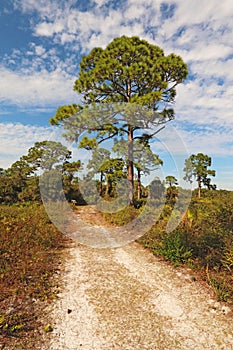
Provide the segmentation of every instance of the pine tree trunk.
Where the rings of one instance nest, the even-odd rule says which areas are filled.
[[[138,178],[137,181],[138,179],[137,190],[137,199],[140,200],[141,198],[141,173],[140,169],[137,170],[138,174]]]
[[[133,158],[133,130],[131,126],[129,126],[128,129],[128,156],[127,173],[127,177],[129,186],[128,191],[129,189],[129,203],[132,207],[133,203],[134,195],[134,177]]]
[[[102,196],[103,188],[103,173],[101,170],[100,175],[100,184],[99,195]]]
[[[198,197],[200,200],[201,196],[201,182],[199,178],[198,180]]]
[[[108,197],[109,189],[109,183],[107,182],[105,189],[105,197]]]

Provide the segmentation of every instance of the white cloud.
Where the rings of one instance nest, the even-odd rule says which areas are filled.
[[[190,154],[192,153],[196,154],[200,152],[207,154],[211,156],[233,156],[232,129],[223,128],[219,128],[210,124],[209,127],[202,127],[200,126],[198,130],[193,127],[189,130],[185,130],[177,127],[179,134],[187,148]]]
[[[217,0],[207,1],[209,0],[198,0],[194,1],[190,0],[182,1],[184,0],[175,0],[173,4],[176,4],[176,10],[174,16],[166,21],[163,25],[162,29],[166,34],[167,38],[171,37],[177,32],[179,28],[185,27],[189,28],[195,25],[202,24],[204,33],[205,28],[207,28],[209,23],[215,23],[215,30],[218,29],[228,21],[230,25],[233,12],[233,3],[227,0],[223,0],[220,2]]]
[[[64,27],[64,23],[61,22],[63,21],[56,21],[56,23],[55,24],[51,22],[43,22],[39,24],[35,27],[35,32],[37,36],[43,36],[50,37],[54,35],[55,34],[60,33],[65,29]]]
[[[76,145],[69,142],[62,136],[63,132],[60,128],[26,125],[19,123],[0,123],[0,137],[1,141],[0,146],[0,167],[5,169],[9,167],[22,156],[27,154],[30,147],[33,147],[36,142],[48,140],[52,140],[58,142],[60,142],[72,151],[72,160],[78,160],[85,161],[89,155],[90,156],[89,152],[78,149]]]
[[[112,38],[122,35],[138,35],[164,47],[166,53],[175,52],[180,54],[189,65],[192,73],[196,75],[194,81],[179,90],[180,95],[185,93],[185,100],[194,101],[199,107],[210,103],[211,108],[219,103],[223,96],[205,96],[208,101],[203,101],[205,95],[200,76],[204,76],[207,81],[214,76],[223,78],[229,82],[227,87],[223,95],[229,94],[228,86],[232,85],[232,59],[226,60],[232,52],[232,45],[233,25],[231,20],[233,13],[233,4],[227,0],[218,1],[218,0],[207,1],[199,0],[193,1],[189,0],[185,1],[177,0],[172,1],[152,0],[128,0],[118,8],[101,8],[99,7],[110,2],[103,0],[96,0],[97,7],[89,10],[84,13],[75,8],[73,1],[50,1],[40,0],[36,2],[29,0],[16,1],[24,12],[37,11],[41,19],[34,28],[34,33],[39,36],[53,36],[56,43],[61,42],[64,46],[69,43],[69,51],[72,49],[70,45],[73,41],[73,47],[79,49],[83,52],[87,52],[96,46],[105,46]],[[176,6],[168,18],[163,18],[160,6],[165,3]],[[147,33],[148,26],[154,27]],[[182,96],[178,102],[181,107]],[[153,30],[155,37],[152,39]],[[34,51],[39,52],[39,47]],[[176,33],[182,29],[179,35]]]
[[[35,142],[40,141],[46,140],[50,139],[53,133],[52,128],[48,128],[42,127],[25,125],[18,123],[17,124],[11,123],[0,123],[0,137],[1,141],[0,146],[0,167],[5,168],[9,167],[12,163],[16,161],[23,155],[27,154],[28,149],[33,146]]]
[[[232,112],[232,103],[233,89],[231,84],[218,85],[217,80],[208,79],[202,80],[200,76],[194,80],[179,86],[177,90],[178,93],[175,108],[178,119],[183,121],[190,122],[197,125],[207,124],[217,126],[227,126],[233,133]]]
[[[187,158],[192,153],[196,154],[200,152],[214,156],[233,156],[233,145],[232,136],[233,128],[229,129],[225,126],[220,128],[216,125],[211,124],[199,125],[198,128],[191,122],[187,122],[185,129],[181,121],[177,121],[168,125],[160,132],[155,136],[157,136],[156,140],[153,144],[153,148],[154,152],[162,155],[168,153],[172,156],[182,156]]]
[[[232,82],[233,78],[233,58],[231,58],[227,60],[219,60],[197,61],[192,63],[191,68],[193,73],[194,73],[203,79],[213,78],[214,76],[217,80],[219,78],[223,78],[226,83],[228,82]]]
[[[203,45],[203,42],[199,42],[193,50],[184,50],[183,55],[181,54],[187,61],[200,61],[222,59],[227,58],[232,52],[232,48],[228,46],[226,46],[222,44],[215,44],[217,43]]]
[[[76,102],[78,97],[72,90],[74,80],[59,68],[51,72],[44,70],[40,72],[26,72],[14,71],[0,66],[1,81],[0,90],[0,101],[21,106],[29,105],[40,106],[57,106],[63,103]]]
[[[15,8],[19,9],[24,13],[34,13],[36,10],[42,19],[46,18],[50,19],[54,19],[61,10],[68,6],[73,2],[71,1],[61,0],[57,1],[47,0],[36,0],[38,1],[30,0],[14,0],[14,4]]]
[[[55,41],[63,44],[78,41],[82,48],[82,52],[86,52],[97,46],[106,46],[114,37],[122,35],[143,35],[144,31],[142,21],[138,21],[140,15],[144,16],[146,10],[147,12],[147,18],[150,13],[145,9],[145,4],[139,4],[127,6],[127,2],[120,10],[110,9],[111,10],[103,9],[98,7],[84,13],[74,8],[70,9],[70,4],[68,4],[64,11],[60,11],[60,8],[59,8],[53,21],[40,21],[34,28],[34,34],[37,36],[43,36],[50,37],[55,36]],[[135,23],[131,23],[133,19]]]
[[[94,1],[98,7],[100,7],[108,3],[108,0],[94,0]]]

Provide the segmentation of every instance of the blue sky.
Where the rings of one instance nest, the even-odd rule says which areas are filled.
[[[81,57],[97,46],[105,47],[114,37],[125,35],[130,36],[137,35],[163,48],[166,54],[173,52],[180,55],[189,66],[189,79],[177,88],[177,95],[175,108],[176,118],[172,124],[188,151],[186,153],[182,147],[177,147],[175,138],[166,140],[173,154],[182,161],[189,154],[201,152],[212,157],[212,168],[216,170],[215,182],[219,188],[233,189],[233,73],[233,2],[229,0],[176,0],[172,1],[150,0],[128,0],[120,1],[92,0],[88,1],[78,0],[0,0],[0,7],[0,146],[0,167],[8,167],[22,155],[37,141],[51,138],[51,128],[48,123],[48,119],[53,116],[58,106],[79,101],[81,97],[73,92],[73,84],[78,75],[78,67]],[[164,156],[166,161],[164,167],[166,173],[174,171],[168,160],[169,156]]]

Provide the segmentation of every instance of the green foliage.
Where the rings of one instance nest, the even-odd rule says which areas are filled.
[[[225,266],[229,269],[233,269],[233,247],[225,251],[222,261],[223,265]]]
[[[130,206],[127,206],[122,210],[112,213],[104,213],[102,214],[105,219],[112,224],[119,226],[122,226],[130,222],[134,219],[140,214],[140,210]]]
[[[75,200],[76,200],[77,203],[81,204],[83,203],[83,199],[80,190],[79,185],[79,181],[78,176],[75,175],[79,172],[78,171],[82,169],[82,164],[80,160],[71,162],[68,161],[64,162],[62,168],[62,181],[63,189],[65,196],[68,201]]]
[[[193,238],[194,242],[193,241],[194,251],[193,256],[199,260],[199,264],[203,267],[207,265],[211,268],[216,267],[222,265],[221,261],[225,247],[224,241],[224,237],[221,231],[215,230],[212,226],[207,230],[205,229],[195,234]]]
[[[179,190],[177,186],[178,185],[178,181],[175,177],[170,175],[171,176],[166,176],[165,180],[165,184],[169,186],[168,187],[166,191],[166,195],[167,199],[170,203],[171,204],[175,204],[175,201],[178,196],[179,192]]]
[[[170,175],[168,176],[166,176],[165,180],[165,184],[169,185],[169,187],[175,186],[178,185],[178,181],[174,176]]]
[[[149,187],[149,192],[148,196],[150,199],[150,201],[156,200],[162,202],[160,203],[165,203],[165,187],[164,185],[159,178],[155,178],[150,184]]]
[[[50,123],[53,125],[57,125],[64,120],[67,119],[76,114],[81,110],[82,110],[82,107],[76,104],[71,104],[73,105],[63,106],[58,108],[56,114],[56,118],[54,118],[50,119]]]
[[[37,201],[41,201],[41,185],[43,186],[42,190],[45,196],[53,200],[59,199],[63,191],[68,201],[74,199],[80,203],[84,203],[79,189],[77,173],[82,167],[81,160],[70,162],[68,160],[71,156],[71,152],[59,142],[49,141],[43,141],[41,142],[36,142],[34,146],[30,148],[27,155],[21,157],[20,160],[13,163],[9,169],[3,170],[0,173],[0,203],[10,204],[20,202]],[[44,172],[40,182],[37,173],[39,170]],[[58,190],[60,187],[60,193]]]
[[[198,196],[200,199],[201,193],[201,189],[202,185],[206,186],[209,189],[216,189],[216,185],[211,185],[211,179],[207,177],[208,175],[213,176],[215,176],[215,170],[206,169],[211,165],[211,157],[208,156],[201,153],[199,153],[196,155],[192,154],[189,158],[185,160],[185,165],[184,172],[186,173],[184,179],[190,182],[192,182],[193,177],[197,182],[198,184]]]
[[[161,243],[154,249],[154,252],[156,252],[162,255],[168,260],[174,263],[183,263],[188,261],[192,255],[192,251],[188,245],[187,243],[187,239],[186,235],[182,233],[178,230],[175,231],[171,233],[163,235]]]
[[[39,194],[38,177],[33,174],[35,168],[30,166],[22,156],[21,159],[11,165],[11,167],[1,172],[0,177],[0,203],[14,203],[18,201],[24,201],[39,200],[40,197]]]
[[[23,157],[25,161],[37,170],[41,169],[44,170],[49,170],[53,169],[61,164],[61,162],[64,162],[71,158],[71,151],[68,150],[66,146],[62,145],[60,142],[52,141],[43,141],[39,142],[36,142],[34,146],[29,149],[27,155]]]
[[[96,149],[97,145],[98,147],[97,140],[94,138],[90,138],[86,136],[84,136],[80,142],[79,144],[79,148],[83,148],[87,150],[91,150]]]
[[[20,188],[20,190],[17,195],[18,198],[17,198],[19,202],[31,202],[40,201],[40,196],[39,181],[39,177],[35,175],[26,179],[24,186]]]
[[[88,56],[83,57],[80,66],[79,78],[75,81],[74,90],[84,95],[85,103],[89,104],[95,102],[130,102],[145,105],[156,110],[158,101],[173,102],[175,94],[175,86],[182,81],[187,75],[187,67],[179,56],[172,54],[166,57],[162,49],[136,37],[131,37],[122,36],[113,40],[105,49],[98,48],[94,48]]]
[[[133,144],[133,159],[134,157],[133,165],[136,170],[137,174],[137,196],[134,196],[134,205],[140,202],[142,195],[142,187],[141,178],[142,174],[145,175],[149,175],[152,171],[156,169],[163,164],[163,162],[158,155],[153,153],[148,142],[139,140],[136,139]],[[112,150],[117,153],[121,157],[124,159],[126,166],[129,162],[129,156],[127,146],[127,141],[123,139],[119,140],[121,141],[116,140]],[[137,197],[137,202],[136,200]]]
[[[50,325],[46,325],[44,329],[44,330],[46,333],[51,332],[53,331],[53,327]]]
[[[113,40],[105,49],[95,47],[88,55],[83,57],[80,64],[79,75],[74,85],[74,90],[83,96],[82,106],[75,105],[59,107],[55,115],[49,122],[54,125],[62,125],[66,131],[66,135],[69,140],[80,141],[79,146],[91,150],[95,149],[97,145],[114,137],[125,137],[127,141],[127,171],[129,202],[133,206],[134,194],[133,188],[134,182],[134,166],[140,172],[146,170],[139,168],[142,162],[134,160],[134,140],[140,140],[146,147],[153,137],[159,130],[154,129],[174,118],[174,111],[172,107],[175,100],[176,86],[184,81],[188,73],[187,65],[183,61],[181,57],[174,54],[166,56],[161,48],[137,37],[130,37],[122,36]],[[158,157],[150,160],[152,165],[161,163]],[[88,132],[91,137],[83,136],[83,131]],[[139,179],[138,199],[140,199],[140,181]]]
[[[233,298],[233,287],[230,291],[229,286],[225,278],[220,277],[213,275],[214,276],[210,276],[209,282],[214,289],[216,293],[218,300],[221,301],[226,302],[230,297]]]

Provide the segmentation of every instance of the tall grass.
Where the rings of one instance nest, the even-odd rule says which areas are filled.
[[[61,259],[61,248],[64,247],[67,240],[51,223],[42,206],[42,205],[34,203],[21,206],[14,205],[10,206],[0,206],[0,344],[3,344],[4,349],[33,349],[33,343],[41,338],[41,324],[40,317],[44,303],[53,298],[56,288],[56,280],[52,281]]]

